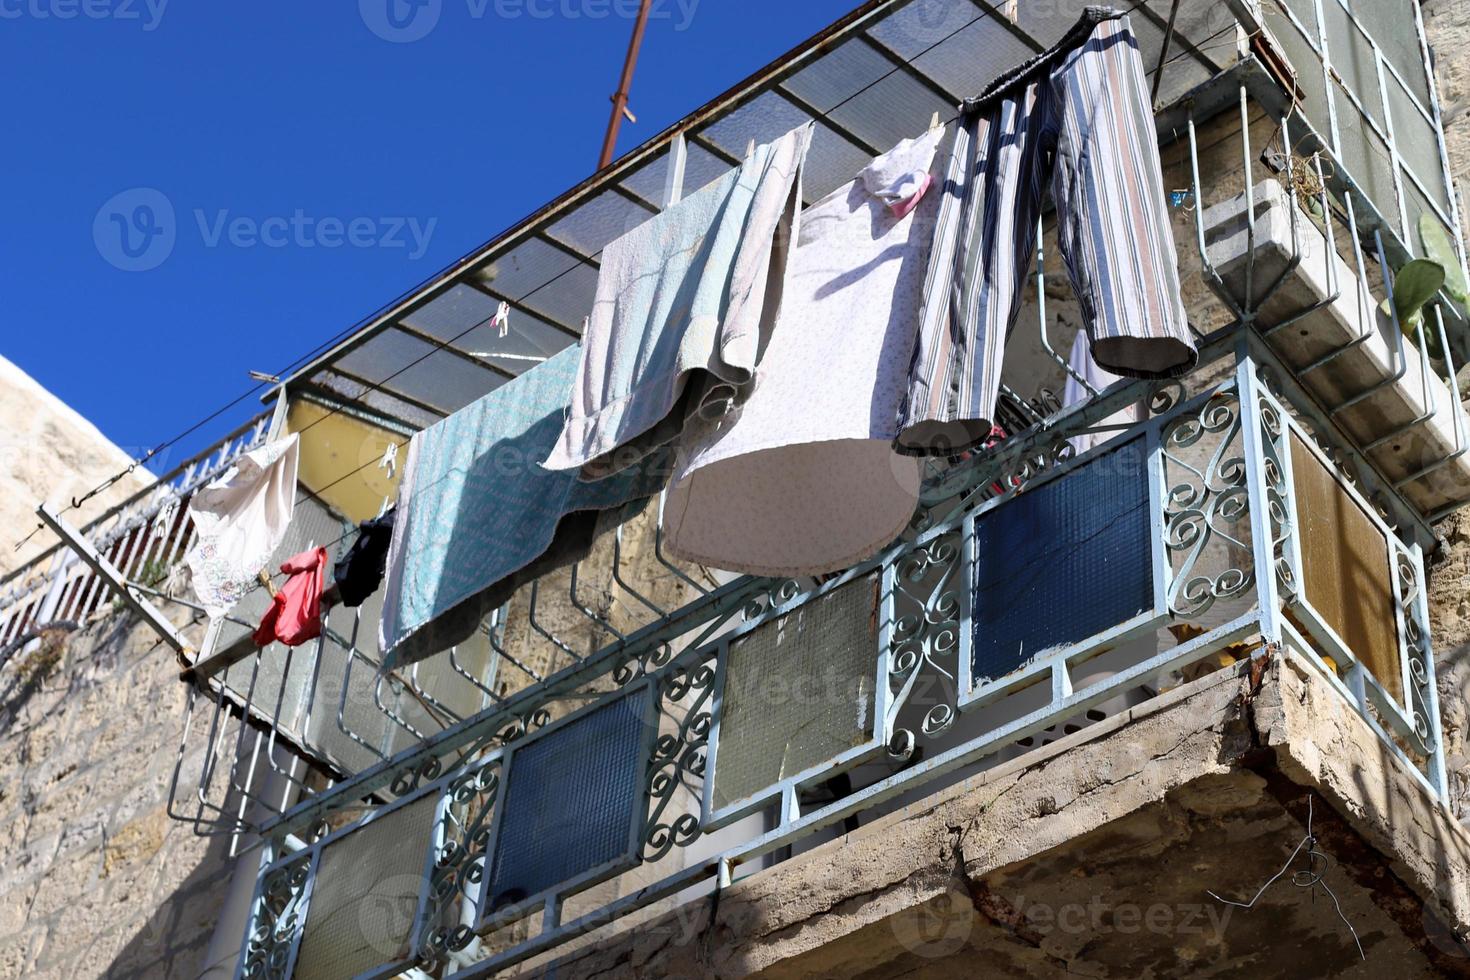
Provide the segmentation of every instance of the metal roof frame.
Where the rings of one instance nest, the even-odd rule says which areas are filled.
[[[556,198],[362,321],[349,334],[283,379],[283,386],[322,385],[319,375],[328,370],[364,388],[358,399],[378,392],[428,415],[442,416],[456,409],[393,384],[398,375],[443,350],[457,362],[484,371],[486,392],[519,373],[456,346],[455,342],[486,323],[469,323],[459,336],[439,337],[405,322],[461,285],[511,309],[513,326],[530,321],[542,337],[522,336],[527,346],[551,353],[547,346],[580,339],[580,299],[595,280],[600,252],[569,243],[566,224],[582,215],[593,221],[624,205],[629,215],[655,216],[661,205],[627,183],[672,155],[672,148],[687,144],[690,154],[705,153],[721,167],[737,166],[742,146],[722,145],[718,126],[740,125],[736,115],[763,97],[774,107],[817,120],[821,137],[843,157],[866,160],[887,149],[861,129],[869,114],[849,104],[881,84],[924,101],[901,108],[920,127],[935,109],[953,115],[958,104],[977,90],[957,91],[919,63],[946,45],[967,43],[954,40],[985,21],[995,25],[981,49],[1008,46],[1013,57],[998,66],[1003,71],[1051,43],[1009,19],[989,0],[868,0],[852,12]],[[1128,5],[1141,32],[1145,28],[1165,40],[1156,71],[1187,58],[1206,71],[1220,68],[1201,53],[1182,27],[1169,30],[1178,0],[1148,0]],[[370,373],[341,366],[339,361],[393,331],[434,346],[415,360]],[[555,273],[528,291],[494,284],[497,259],[516,258],[530,243]],[[857,60],[879,75],[828,106],[803,89],[822,88],[823,71],[841,73],[844,60]],[[920,50],[905,52],[873,32],[890,26],[901,34],[904,15],[916,16],[926,31],[959,19],[963,24]],[[817,186],[812,194],[819,198],[832,188]],[[579,286],[558,283],[579,276]],[[351,403],[353,396],[337,391],[336,396]],[[1070,24],[1048,25],[1062,31]]]

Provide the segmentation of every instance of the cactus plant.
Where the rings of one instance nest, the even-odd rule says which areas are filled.
[[[1405,264],[1395,275],[1392,302],[1392,310],[1404,335],[1412,341],[1422,330],[1427,352],[1436,359],[1444,357],[1437,331],[1429,328],[1423,314],[1424,308],[1446,284],[1446,268],[1438,262],[1428,259],[1414,259]],[[1386,314],[1390,313],[1388,300],[1381,305]]]
[[[1470,298],[1470,292],[1454,248],[1444,226],[1433,216],[1426,213],[1419,217],[1419,233],[1425,257],[1440,264],[1446,272],[1443,289],[1464,308]]]

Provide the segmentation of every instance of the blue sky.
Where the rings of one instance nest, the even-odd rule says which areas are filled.
[[[236,0],[0,0],[0,82],[6,95],[6,151],[0,157],[7,223],[0,282],[4,305],[0,352],[97,424],[114,442],[136,453],[173,435],[252,387],[247,370],[275,372],[593,172],[637,0]],[[638,125],[625,125],[618,152],[625,152],[856,6],[859,0],[657,0],[632,96]],[[259,408],[254,398],[167,454],[175,462]],[[116,213],[130,214],[132,228],[108,227]]]

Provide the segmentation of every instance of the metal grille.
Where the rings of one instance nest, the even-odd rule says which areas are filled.
[[[369,969],[407,958],[431,839],[438,798],[432,795],[393,811],[324,847],[314,877],[294,977],[299,980],[347,980]]]
[[[640,690],[593,711],[512,753],[502,819],[495,845],[489,890],[491,912],[517,903],[597,869],[632,859],[635,810],[642,800],[644,747],[649,696],[646,690]]]
[[[973,674],[975,683],[1002,677],[1043,653],[1080,642],[1153,607],[1153,581],[1147,460],[1141,440],[1136,440],[989,512],[977,520],[974,539]]]
[[[759,627],[731,643],[726,661],[719,713],[720,730],[711,799],[716,810],[752,797],[787,778],[830,761],[844,751],[872,740],[876,668],[878,580],[875,576],[841,587]]]
[[[1297,436],[1293,435],[1291,457],[1302,552],[1302,568],[1306,600],[1398,702],[1403,703],[1401,660],[1397,638],[1396,616],[1387,540],[1364,511]]]

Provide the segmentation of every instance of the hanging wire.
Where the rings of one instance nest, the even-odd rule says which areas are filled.
[[[271,382],[262,381],[169,439],[152,448],[126,468],[79,497],[74,497],[61,513],[76,509],[125,478],[162,451],[194,433],[235,406],[270,386]],[[824,113],[824,118],[855,99],[980,21],[991,17],[992,13],[983,11],[962,25],[946,34],[855,91]],[[368,384],[355,398],[377,391],[393,379],[481,327],[496,321],[496,314],[474,324],[452,337],[435,342],[428,351],[378,382]],[[339,341],[355,333],[366,323],[380,315],[394,304],[390,304],[369,317],[339,332],[275,374],[281,377]],[[529,296],[551,285],[583,264],[579,262],[523,294]],[[304,432],[344,411],[343,407],[335,406],[300,430]],[[1195,55],[1187,49],[1172,56],[1154,71],[1158,71],[1184,57]],[[13,547],[17,551],[45,527],[39,524]],[[345,474],[317,493],[335,486],[366,468],[366,464]],[[409,296],[442,277],[443,272],[425,281],[403,296]],[[1132,12],[1146,5],[1147,0],[1135,0],[1124,12]],[[1205,40],[1205,44],[1221,33],[1223,29]],[[951,116],[944,124],[954,121],[959,116]]]
[[[1309,889],[1315,899],[1316,889],[1319,885],[1332,901],[1337,914],[1352,936],[1361,958],[1367,960],[1355,929],[1342,910],[1336,895],[1323,879],[1331,861],[1327,855],[1317,849],[1318,839],[1313,832],[1313,802],[1310,794],[1307,798],[1308,810],[1306,833],[1280,870],[1265,882],[1249,902],[1240,902],[1225,898],[1208,889],[1207,894],[1223,904],[1251,910],[1267,890],[1287,872],[1304,848],[1306,865],[1292,873],[1290,880],[1295,887]]]

